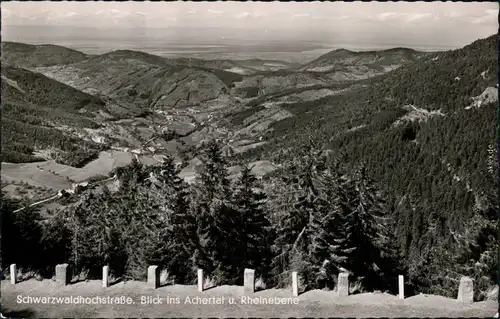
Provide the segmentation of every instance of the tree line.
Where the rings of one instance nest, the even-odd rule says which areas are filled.
[[[179,169],[170,157],[159,167],[144,167],[137,161],[116,171],[120,184],[119,191],[111,192],[106,188],[88,191],[72,205],[51,214],[51,218],[42,221],[37,211],[27,210],[13,214],[16,203],[4,196],[2,204],[2,267],[15,262],[20,268],[36,270],[44,276],[52,276],[55,263],[69,262],[76,274],[86,269],[91,277],[100,278],[102,265],[109,265],[114,276],[129,279],[145,280],[148,265],[155,264],[167,270],[175,283],[184,284],[195,282],[196,268],[201,268],[218,284],[242,284],[243,268],[255,268],[257,274],[268,286],[281,287],[289,284],[291,270],[300,272],[304,289],[335,288],[338,272],[349,272],[362,291],[382,290],[396,292],[396,277],[406,271],[400,257],[400,249],[395,245],[393,213],[373,181],[368,178],[364,167],[360,167],[350,173],[343,171],[340,160],[312,145],[303,148],[300,156],[290,162],[279,172],[261,181],[251,174],[251,167],[245,166],[235,180],[229,179],[227,158],[223,154],[221,144],[211,141],[202,154],[203,163],[196,184],[188,185],[179,176]]]

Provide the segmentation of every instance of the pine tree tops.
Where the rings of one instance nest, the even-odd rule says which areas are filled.
[[[285,180],[287,186],[284,192],[285,199],[280,199],[280,202],[288,202],[288,205],[280,205],[277,209],[282,209],[281,218],[276,231],[277,237],[274,247],[277,256],[273,262],[274,269],[278,283],[280,282],[280,277],[287,278],[287,273],[292,270],[302,272],[305,280],[313,285],[319,279],[317,274],[321,272],[321,268],[328,256],[328,252],[332,227],[339,219],[339,212],[338,201],[328,186],[334,184],[333,178],[337,174],[327,169],[325,154],[310,146],[304,150],[301,157],[289,165],[286,172],[287,176]]]
[[[383,276],[391,273],[384,267],[389,266],[388,260],[399,255],[395,246],[388,248],[391,252],[382,253],[381,245],[393,239],[388,229],[390,218],[382,196],[368,177],[363,166],[350,175],[342,174],[338,160],[330,160],[328,155],[311,146],[305,149],[299,158],[288,167],[287,190],[284,194],[288,199],[289,204],[281,206],[285,210],[276,230],[277,236],[274,247],[276,255],[273,261],[274,270],[277,277],[287,278],[286,273],[291,270],[300,271],[311,286],[333,286],[339,271],[348,271],[361,281],[366,288],[383,283]]]
[[[270,261],[270,249],[269,240],[273,240],[270,236],[271,226],[268,217],[268,213],[266,209],[267,197],[261,188],[256,177],[252,175],[250,166],[244,166],[239,177],[234,184],[234,190],[232,198],[232,204],[237,214],[235,220],[238,231],[235,244],[237,253],[236,258],[242,261],[238,267],[240,274],[243,273],[243,268],[251,268],[258,269],[258,273],[263,273],[266,269]]]
[[[234,283],[240,280],[245,267],[256,267],[261,265],[266,256],[268,222],[264,208],[265,195],[257,189],[257,181],[248,167],[244,168],[240,177],[233,185],[229,179],[227,170],[228,165],[223,155],[221,145],[215,141],[208,144],[202,158],[203,163],[199,175],[199,184],[195,186],[196,191],[192,207],[197,219],[197,235],[199,239],[199,246],[196,263],[203,266],[204,270],[213,276],[215,281],[221,283]]]
[[[222,194],[229,193],[230,182],[228,178],[228,164],[223,154],[221,145],[216,141],[211,141],[207,146],[202,156],[202,167],[199,173],[199,179],[204,188],[205,194],[208,199],[212,199],[217,194]]]

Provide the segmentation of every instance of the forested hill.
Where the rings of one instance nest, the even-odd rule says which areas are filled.
[[[41,160],[32,154],[36,148],[52,148],[61,150],[60,158],[62,162],[79,166],[96,156],[98,148],[81,139],[68,136],[61,131],[62,126],[95,128],[99,125],[92,119],[92,114],[104,109],[105,103],[100,99],[42,75],[25,69],[9,66],[3,66],[1,77],[2,107],[2,162],[27,162]]]
[[[160,67],[169,65],[167,59],[159,56],[154,55],[139,51],[127,50],[117,50],[113,51],[97,56],[93,57],[89,63],[94,63],[96,64],[112,60],[116,61],[122,59],[131,59],[140,61],[151,65],[160,66]]]
[[[357,52],[344,49],[340,49],[334,50],[323,55],[301,67],[302,70],[319,71],[329,69],[337,69],[340,67],[352,68],[354,66],[358,66],[363,65],[369,69],[382,70],[390,70],[398,67],[401,65],[415,61],[428,54],[426,53],[407,48],[392,48],[392,49],[376,51],[365,51]]]
[[[269,136],[270,141],[259,156],[272,158],[277,161],[286,161],[294,158],[296,146],[312,139],[339,154],[344,154],[342,161],[351,168],[360,163],[365,163],[368,175],[377,181],[389,196],[398,224],[396,230],[412,279],[421,286],[438,293],[451,291],[458,274],[473,276],[481,287],[492,276],[496,279],[496,235],[493,223],[498,207],[496,192],[498,188],[497,173],[497,119],[498,97],[496,85],[498,70],[497,35],[475,42],[461,49],[435,54],[385,75],[370,79],[362,86],[343,95],[328,97],[315,104],[313,113],[299,103],[295,105],[297,116],[275,123],[274,133]]]
[[[4,98],[8,100],[16,98],[28,103],[38,103],[48,108],[57,109],[68,112],[76,112],[83,108],[95,109],[105,104],[101,99],[49,78],[39,73],[32,72],[25,69],[8,66],[2,66],[2,82],[4,91],[2,91]]]
[[[2,42],[1,47],[1,58],[2,64],[6,64],[21,67],[30,67],[47,66],[68,64],[78,62],[87,59],[87,55],[81,52],[60,46],[47,44],[48,45],[35,45],[13,42]]]
[[[413,63],[395,71],[374,87],[374,91],[381,90],[385,92],[390,89],[389,95],[400,104],[413,104],[422,106],[428,109],[436,109],[449,110],[463,108],[471,104],[470,98],[481,94],[488,87],[494,87],[498,82],[498,50],[497,35],[481,39],[461,49],[436,53],[423,57],[419,63]]]

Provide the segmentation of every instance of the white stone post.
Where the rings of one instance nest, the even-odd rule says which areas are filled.
[[[109,266],[103,266],[102,273],[102,287],[105,288],[109,287]]]
[[[349,274],[347,273],[340,273],[338,276],[338,283],[337,287],[338,291],[338,295],[339,297],[348,296],[349,294],[349,283],[348,278]]]
[[[204,290],[204,276],[203,269],[198,269],[197,272],[197,276],[198,292],[203,292]]]
[[[157,289],[160,285],[160,268],[157,266],[153,265],[148,267],[147,284],[149,288]]]
[[[255,270],[251,269],[245,269],[244,272],[244,293],[249,294],[253,294],[255,291]]]
[[[298,292],[298,274],[295,270],[293,273],[292,271],[292,293],[294,297],[297,297],[299,295]]]
[[[473,280],[469,277],[462,277],[460,281],[458,296],[458,301],[465,303],[473,303],[474,292],[473,291]]]
[[[17,284],[17,269],[16,264],[11,264],[10,267],[10,281],[13,285]]]
[[[56,282],[60,285],[65,286],[69,284],[71,280],[70,275],[70,268],[69,264],[66,263],[62,264],[56,265]]]
[[[400,300],[403,300],[405,298],[404,293],[404,277],[403,275],[399,275],[398,277],[399,291],[399,296],[398,296]]]

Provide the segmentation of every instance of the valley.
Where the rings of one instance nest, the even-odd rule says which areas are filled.
[[[98,55],[92,55],[53,45],[29,45],[5,41],[2,45],[2,63],[8,67],[2,70],[2,82],[4,118],[7,123],[3,129],[4,163],[2,167],[3,190],[15,197],[31,201],[39,200],[40,195],[25,191],[25,187],[44,188],[46,192],[69,189],[72,184],[113,175],[115,168],[129,165],[134,157],[146,165],[160,164],[163,155],[170,154],[183,166],[182,175],[187,180],[193,180],[197,163],[197,149],[213,139],[222,140],[226,146],[225,152],[241,156],[265,144],[274,124],[297,115],[291,109],[295,104],[308,103],[343,93],[353,87],[361,80],[382,74],[423,56],[423,52],[386,51],[361,53],[339,50],[323,55],[304,65],[282,61],[253,59],[243,60],[207,60],[188,58],[166,58],[138,51],[120,50]],[[270,161],[257,159],[255,171],[259,177],[275,169],[276,164]],[[42,141],[37,139],[38,131],[59,136]],[[68,158],[76,154],[81,154],[75,161]],[[28,138],[23,144],[20,137],[27,134]],[[63,140],[72,145],[62,145],[59,139]],[[237,171],[240,166],[234,165],[232,170]]]

